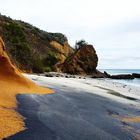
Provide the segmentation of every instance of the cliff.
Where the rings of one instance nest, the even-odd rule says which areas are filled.
[[[22,21],[16,20],[14,20],[8,17],[0,15],[0,35],[3,39],[7,47],[7,52],[10,58],[15,65],[20,69],[27,72],[37,72],[52,71],[54,65],[65,61],[66,57],[73,53],[73,49],[70,46],[67,39],[64,34],[58,33],[51,33],[44,31],[41,30],[29,24]]]

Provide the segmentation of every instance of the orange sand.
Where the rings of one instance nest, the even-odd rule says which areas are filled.
[[[140,123],[140,116],[133,116],[131,117],[124,117],[122,120],[122,121],[130,123]]]
[[[140,129],[137,129],[133,127],[128,125],[124,125],[125,130],[126,130],[132,134],[136,139],[136,140],[140,140]],[[124,117],[121,117],[121,120],[126,123],[140,123],[140,116],[128,116]]]
[[[18,70],[18,69],[13,66],[5,50],[5,46],[1,38],[0,39],[0,140],[7,137],[12,135],[20,131],[21,131],[25,130],[24,121],[23,123],[24,118],[17,112],[13,109],[17,107],[16,94],[21,93],[32,93],[30,94],[36,93],[40,94],[53,93],[53,91],[49,89],[37,86],[37,85],[23,76]]]

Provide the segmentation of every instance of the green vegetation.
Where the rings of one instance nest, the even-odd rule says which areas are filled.
[[[51,72],[52,71],[51,67],[44,67],[44,72]]]
[[[9,40],[13,43],[15,43],[26,42],[26,38],[23,31],[21,26],[19,24],[15,23],[8,23],[7,25],[6,23],[4,27],[6,31],[5,34],[5,36],[8,37]]]
[[[65,45],[64,44],[67,40],[66,36],[60,33],[48,33],[48,36],[49,40],[53,40],[61,44],[61,45]]]
[[[26,64],[26,68],[24,67],[24,70],[26,70],[30,68],[32,64],[32,60],[31,49],[29,45],[26,40],[26,36],[25,36],[21,26],[17,23],[16,23],[10,22],[12,23],[6,24],[4,25],[5,33],[5,38],[7,38],[7,39],[12,45],[13,46],[9,48],[9,53],[13,56],[14,60],[18,60],[19,64],[22,64],[22,66],[25,66]]]
[[[47,65],[51,67],[54,66],[58,61],[59,63],[59,59],[60,60],[54,52],[49,52],[47,56],[46,55],[46,59],[45,57],[43,61],[45,66],[46,65]]]
[[[81,39],[83,40],[76,41],[75,46],[75,48],[76,50],[80,48],[81,47],[86,46],[84,45],[88,45],[88,44],[85,40]]]

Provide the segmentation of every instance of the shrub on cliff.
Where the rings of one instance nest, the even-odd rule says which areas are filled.
[[[21,26],[19,24],[15,23],[10,22],[12,23],[6,24],[4,25],[5,33],[5,38],[9,39],[8,40],[12,45],[13,46],[9,48],[10,55],[11,54],[15,60],[18,60],[19,64],[26,65],[28,69],[30,67],[32,63],[31,60],[31,51],[30,47],[27,42],[26,39],[26,38],[23,31]]]
[[[80,48],[81,47],[88,45],[88,44],[85,40],[81,39],[83,40],[76,41],[75,46],[75,48],[76,50]]]
[[[51,52],[48,53],[48,54],[43,60],[44,65],[50,66],[51,67],[55,65],[59,60],[59,59],[55,53]]]

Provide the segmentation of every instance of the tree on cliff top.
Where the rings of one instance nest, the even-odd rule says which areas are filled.
[[[75,46],[75,48],[76,50],[80,48],[81,47],[86,46],[84,45],[88,45],[88,44],[85,40],[81,39],[83,40],[76,41]]]

